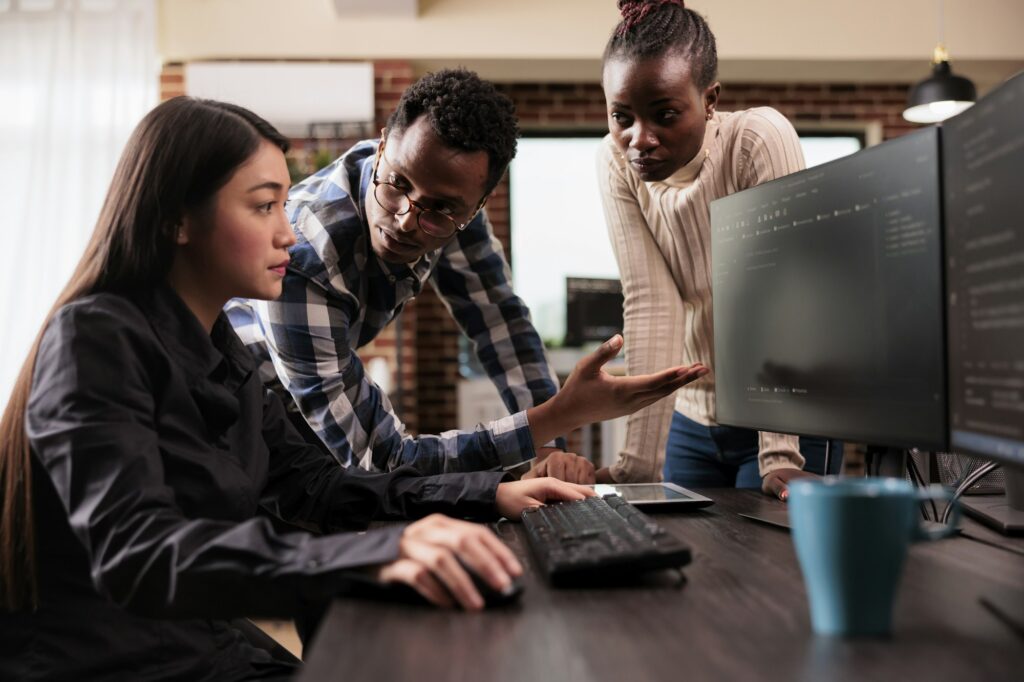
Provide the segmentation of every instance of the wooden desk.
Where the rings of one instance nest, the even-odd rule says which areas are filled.
[[[895,611],[892,637],[837,640],[811,634],[806,596],[789,533],[743,519],[735,513],[782,505],[753,491],[704,490],[717,504],[703,511],[658,516],[664,526],[692,545],[695,560],[685,569],[686,581],[662,580],[660,586],[552,590],[535,571],[520,525],[502,522],[498,531],[524,561],[526,589],[520,606],[473,614],[341,599],[332,606],[308,655],[300,680],[452,680],[500,682],[612,680],[620,682],[675,680],[985,680],[1024,680],[1024,642],[979,603],[981,594],[996,589],[1024,595],[1024,555],[959,538],[911,547]],[[1001,538],[968,521],[968,530],[1024,551],[1024,541]]]

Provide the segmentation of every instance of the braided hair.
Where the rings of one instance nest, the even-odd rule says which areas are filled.
[[[616,27],[606,46],[603,59],[606,63],[610,58],[645,59],[661,56],[669,52],[678,52],[689,61],[694,82],[700,88],[707,88],[717,77],[717,54],[715,38],[703,17],[696,12],[685,7],[684,0],[618,0],[617,5],[623,18]]]

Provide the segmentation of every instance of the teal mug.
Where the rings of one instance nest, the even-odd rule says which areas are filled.
[[[825,635],[882,635],[890,633],[893,606],[908,546],[914,541],[935,540],[955,534],[959,518],[959,506],[950,492],[938,486],[920,490],[905,480],[893,478],[826,478],[790,481],[788,503],[793,539],[807,589],[814,633]],[[919,504],[930,499],[954,504],[949,524],[934,530],[922,528]]]

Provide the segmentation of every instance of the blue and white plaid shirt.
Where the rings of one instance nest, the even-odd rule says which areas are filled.
[[[227,308],[231,323],[259,363],[264,383],[290,394],[302,416],[343,466],[356,462],[370,470],[388,470],[411,463],[427,474],[512,467],[535,456],[525,410],[553,396],[557,386],[525,304],[511,291],[509,266],[483,212],[443,248],[427,254],[411,266],[386,264],[372,252],[365,210],[378,140],[360,142],[332,164],[292,188],[286,208],[297,238],[278,301],[231,301]],[[474,346],[478,357],[512,415],[467,431],[450,431],[440,435],[408,436],[388,399],[367,374],[355,351],[375,338],[429,280]]]

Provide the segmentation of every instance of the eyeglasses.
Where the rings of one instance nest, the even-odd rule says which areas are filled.
[[[385,145],[385,131],[382,129],[380,142],[374,164],[372,183],[374,187],[373,194],[376,201],[385,211],[397,216],[406,215],[415,207],[417,211],[417,225],[428,235],[439,238],[446,238],[466,228],[486,202],[486,196],[480,200],[473,212],[465,221],[461,222],[448,213],[426,207],[408,196],[408,191],[392,183],[378,179],[378,169]]]

